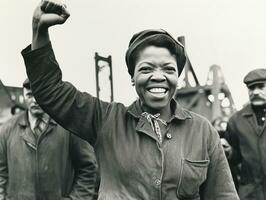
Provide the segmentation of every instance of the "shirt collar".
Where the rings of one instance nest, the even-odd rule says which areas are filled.
[[[35,125],[37,120],[36,116],[35,118],[28,110],[27,114],[28,112],[28,120],[32,131],[33,130],[34,130]]]
[[[171,107],[174,112],[172,113],[174,113],[170,119],[169,121],[173,120],[174,118],[180,120],[191,119],[192,117],[189,112],[181,107],[178,102],[174,99],[172,99],[170,103],[171,103]],[[127,112],[131,114],[133,117],[137,118],[141,118],[141,113],[142,115],[143,111],[141,107],[141,103],[140,99],[139,99],[134,102],[127,108]]]
[[[29,124],[32,130],[34,130],[35,125],[37,120],[37,117],[33,116],[28,110],[27,112],[28,124]],[[44,121],[47,125],[48,123],[53,125],[57,125],[57,124],[53,119],[52,120],[48,114],[44,114],[42,117],[42,121]]]

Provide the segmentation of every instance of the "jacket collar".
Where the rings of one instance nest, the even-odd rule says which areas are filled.
[[[21,137],[26,143],[27,145],[36,150],[36,142],[31,130],[30,125],[28,118],[28,110],[22,113],[18,119],[18,123],[20,127],[22,127],[19,133]]]
[[[251,106],[251,104],[248,104],[247,106],[243,108],[242,115],[242,116],[249,117],[254,115],[254,112]]]
[[[58,125],[57,124],[54,120],[51,119],[49,122],[49,124],[48,128],[45,132],[45,133],[41,135],[40,139],[37,142],[36,140],[31,129],[30,124],[28,118],[28,110],[21,114],[17,121],[20,127],[21,125],[22,129],[20,132],[20,135],[29,146],[34,149],[37,150],[37,143],[41,142],[42,138],[46,135],[50,133],[54,126]]]
[[[28,111],[24,112],[18,120],[18,124],[23,127],[25,128],[29,126],[30,126],[28,118]]]
[[[30,126],[28,114],[29,111],[27,109],[26,112],[24,112],[18,120],[18,124],[23,127],[25,127]],[[49,123],[53,125],[57,125],[57,123],[52,119],[50,119]]]
[[[127,108],[127,112],[135,118],[139,120],[138,121],[136,127],[136,131],[140,133],[143,133],[152,138],[158,142],[158,138],[154,133],[150,124],[144,116],[142,115],[143,111],[141,107],[141,102],[139,99],[134,102]],[[169,123],[174,119],[183,120],[192,118],[188,111],[183,110],[181,106],[173,99],[171,101],[171,106],[173,113],[173,114],[167,123]]]
[[[172,99],[170,103],[171,103],[171,107],[174,112],[172,113],[174,113],[170,119],[169,121],[172,121],[174,119],[183,120],[187,119],[191,119],[192,117],[189,113],[189,112],[183,109],[175,99]],[[127,108],[127,112],[131,114],[133,117],[137,118],[141,118],[141,113],[142,115],[143,111],[141,107],[141,103],[140,99],[139,99],[134,102]]]
[[[255,131],[256,130],[257,135],[259,135],[259,137],[262,133],[263,135],[263,132],[266,127],[266,123],[261,127],[259,127],[257,122],[256,115],[253,109],[252,108],[251,104],[249,104],[243,108],[242,111],[242,116],[247,118],[248,121]]]

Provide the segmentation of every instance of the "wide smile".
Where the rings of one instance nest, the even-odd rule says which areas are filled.
[[[150,88],[147,90],[150,95],[156,98],[161,98],[165,97],[168,93],[168,89],[159,87],[153,87],[155,88]]]

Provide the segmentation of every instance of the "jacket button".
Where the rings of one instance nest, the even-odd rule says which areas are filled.
[[[166,136],[168,139],[171,139],[172,137],[171,133],[167,133]]]
[[[156,179],[155,182],[155,183],[158,187],[161,183],[161,180],[160,179]]]

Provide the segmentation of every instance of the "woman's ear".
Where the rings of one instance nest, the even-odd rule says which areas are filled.
[[[133,78],[131,78],[131,82],[132,86],[135,86],[135,82]]]

